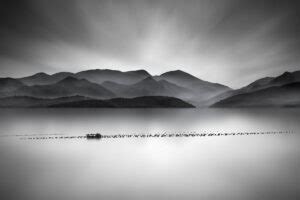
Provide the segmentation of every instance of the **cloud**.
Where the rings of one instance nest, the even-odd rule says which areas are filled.
[[[15,0],[1,1],[0,10],[0,73],[12,76],[22,76],[25,72],[29,74],[42,71],[53,73],[57,71],[78,71],[93,68],[110,68],[122,70],[130,70],[143,68],[154,74],[158,74],[170,70],[181,69],[193,74],[205,80],[223,83],[233,87],[240,87],[260,77],[280,74],[284,71],[300,69],[299,64],[299,17],[300,6],[297,0],[282,1],[278,0],[226,0],[222,1],[214,0],[189,0],[185,1],[173,0],[150,1],[144,0],[91,0],[87,1],[71,0],[62,1],[54,0],[27,0],[20,2]],[[19,62],[17,67],[11,65],[15,62]]]

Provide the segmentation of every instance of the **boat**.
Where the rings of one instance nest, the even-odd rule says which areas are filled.
[[[89,139],[101,139],[102,137],[103,136],[99,133],[95,133],[97,134],[86,134],[86,138]]]

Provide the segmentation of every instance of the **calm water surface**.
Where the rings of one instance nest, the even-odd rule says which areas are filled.
[[[134,200],[147,199],[202,199],[215,200],[220,199],[237,200],[300,199],[300,109],[142,109],[0,109],[0,199],[29,200],[126,199]],[[193,138],[164,138],[110,139],[95,141],[81,139],[63,140],[21,140],[14,136],[22,134],[53,134],[84,135],[90,132],[100,132],[105,134],[154,133],[164,131],[216,131],[220,132],[235,131],[287,131],[294,131],[295,134],[240,136]]]

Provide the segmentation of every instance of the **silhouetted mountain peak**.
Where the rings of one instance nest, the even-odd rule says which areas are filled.
[[[293,72],[285,72],[281,75],[273,79],[272,82],[273,84],[278,85],[278,84],[280,85],[293,82],[300,81],[300,71],[297,71]]]
[[[141,68],[141,70],[125,71],[125,72],[117,70],[105,69],[91,69],[93,70],[88,70],[79,72],[76,74],[88,74],[86,73],[90,74],[97,73],[110,74],[114,75],[112,74],[121,74],[125,73],[123,74],[129,73],[145,76],[151,76],[146,70],[142,70]]]
[[[121,84],[126,84],[126,85],[135,83],[142,80],[148,76],[149,76],[148,72],[142,70],[132,71],[122,72],[122,71],[106,69],[94,69],[96,70],[91,70],[79,72],[75,75],[78,78],[83,78],[91,82],[95,82],[96,83],[101,84],[106,81],[110,81],[115,82]]]
[[[119,73],[122,71],[107,69],[92,69],[88,70],[81,71],[75,74],[78,74],[76,75],[81,74],[96,74],[103,73],[107,74],[114,73]]]
[[[174,70],[169,72],[180,74],[188,74],[188,73],[181,70]]]
[[[52,76],[59,75],[69,75],[69,76],[74,74],[70,72],[58,72],[51,75],[54,75]]]
[[[287,107],[285,106],[300,107],[300,82],[294,82],[288,84],[277,86],[273,86],[258,90],[246,93],[243,93],[231,96],[216,103],[211,106],[216,107],[275,107]]]
[[[252,91],[263,88],[265,86],[269,84],[274,78],[272,77],[265,77],[260,79],[259,79],[240,89],[239,89],[242,93],[243,91],[247,92]]]
[[[23,83],[27,85],[40,85],[47,84],[51,83],[52,77],[52,76],[43,72],[39,72],[41,73],[37,73],[31,76],[29,76],[17,79],[19,80]]]
[[[148,76],[152,76],[145,70],[136,70],[134,71],[129,71],[129,72],[141,75]]]
[[[281,75],[276,78],[288,78],[293,76],[293,73],[287,71],[285,72]]]
[[[286,71],[281,75],[288,75],[293,74],[291,72],[287,71]]]
[[[32,77],[41,77],[39,78],[46,77],[50,77],[50,75],[46,73],[42,72],[38,72],[40,73],[37,73],[31,76]]]
[[[161,76],[179,76],[184,77],[197,78],[192,75],[188,73],[181,70],[173,70],[175,71],[171,71],[161,74]]]
[[[52,77],[57,77],[55,78],[63,79],[69,76],[75,77],[74,76],[74,74],[70,72],[59,72],[54,74],[53,73]]]
[[[31,80],[43,79],[47,79],[52,76],[43,72],[38,72],[40,73],[37,73],[33,75],[21,78],[21,80],[29,80],[33,79]]]

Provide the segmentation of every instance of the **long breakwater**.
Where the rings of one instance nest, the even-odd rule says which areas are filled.
[[[237,136],[246,136],[263,135],[286,134],[291,134],[295,132],[291,131],[267,131],[245,132],[199,132],[193,131],[195,132],[168,132],[148,133],[144,133],[122,134],[110,134],[96,133],[92,133],[84,135],[59,135],[55,134],[51,135],[36,135],[36,134],[25,136],[27,135],[21,135],[17,137],[22,140],[53,140],[58,139],[56,140],[63,139],[82,139],[95,140],[100,139],[98,140],[115,139],[125,139],[151,138],[185,138],[208,137],[214,137]]]

